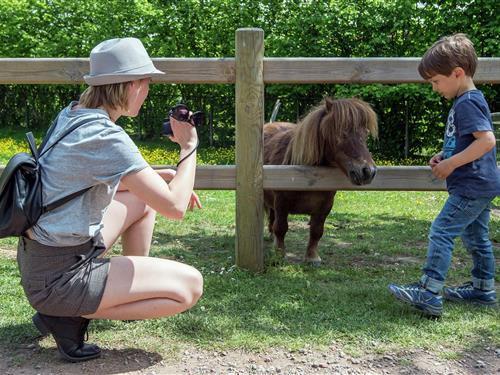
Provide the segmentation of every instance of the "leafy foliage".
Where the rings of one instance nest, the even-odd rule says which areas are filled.
[[[495,0],[452,0],[436,1],[392,0],[332,0],[328,1],[276,0],[253,1],[247,0],[163,0],[109,1],[87,0],[76,5],[71,0],[0,0],[0,57],[87,57],[93,46],[104,39],[114,37],[135,36],[143,41],[152,57],[234,57],[234,31],[241,27],[261,27],[266,35],[265,54],[269,57],[398,57],[421,56],[430,45],[441,36],[459,32],[466,32],[475,44],[479,57],[499,56],[500,15]],[[370,102],[379,115],[381,134],[379,141],[373,143],[374,154],[381,158],[397,158],[434,152],[441,144],[444,118],[450,106],[426,85],[270,85],[266,87],[266,113],[270,114],[275,101],[279,98],[283,104],[278,119],[295,121],[325,96],[357,96]],[[180,84],[154,86],[138,118],[120,120],[127,131],[143,138],[157,138],[161,123],[169,107],[179,101],[209,114],[210,125],[200,129],[202,146],[226,146],[234,143],[234,88],[229,85],[195,85]],[[0,126],[44,129],[63,105],[78,97],[84,87],[60,85],[0,85]],[[500,110],[499,87],[491,85],[482,85],[493,111]]]
[[[137,142],[140,152],[148,163],[152,165],[176,165],[179,160],[179,151],[178,146],[169,141],[142,141],[138,140]],[[9,131],[5,129],[0,129],[0,165],[5,165],[12,156],[19,152],[30,152],[25,136],[24,132],[16,131]],[[229,165],[235,163],[235,152],[234,147],[229,146],[224,148],[206,147],[197,150],[197,163],[200,165]],[[38,145],[42,143],[43,134],[39,134],[36,139]]]

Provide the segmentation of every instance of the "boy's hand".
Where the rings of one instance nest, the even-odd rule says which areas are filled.
[[[451,159],[446,159],[440,161],[433,165],[431,163],[432,172],[436,177],[440,179],[444,179],[450,175],[455,169],[456,168]]]
[[[433,157],[430,162],[433,174],[438,178],[443,179],[447,177],[457,168],[478,159],[496,146],[496,140],[493,131],[479,131],[471,133],[475,139],[469,146],[462,151],[453,155],[449,159],[442,160],[442,155],[439,159],[440,154]]]
[[[442,156],[442,152],[439,153],[435,155],[430,159],[429,164],[431,167],[431,168],[435,167],[438,163],[442,161],[443,157]]]

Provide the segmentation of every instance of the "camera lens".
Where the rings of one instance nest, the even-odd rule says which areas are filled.
[[[186,105],[182,104],[177,104],[171,109],[164,120],[161,134],[164,136],[169,136],[173,135],[173,131],[171,127],[170,120],[170,116],[179,121],[188,122],[193,126],[197,127],[204,124],[205,119],[205,115],[203,111],[198,111],[190,115],[190,110]]]
[[[189,119],[189,108],[186,106],[182,104],[177,104],[172,110],[172,117],[179,121],[187,122]]]
[[[203,125],[205,117],[204,113],[200,111],[193,113],[191,117],[191,121],[194,126],[197,127],[201,125]]]

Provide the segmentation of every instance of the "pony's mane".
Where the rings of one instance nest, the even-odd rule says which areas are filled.
[[[287,148],[283,164],[289,164],[319,166],[324,159],[325,149],[335,150],[335,146],[348,137],[365,137],[369,132],[375,139],[378,135],[377,118],[375,113],[369,104],[361,100],[354,98],[333,100],[327,97],[324,102],[314,108],[299,122],[294,130],[292,138]]]

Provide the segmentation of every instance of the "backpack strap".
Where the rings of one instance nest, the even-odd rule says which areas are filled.
[[[37,148],[36,147],[36,142],[32,132],[27,132],[26,135],[30,150],[31,150],[32,155],[34,158],[37,163],[39,158],[39,153]]]
[[[53,121],[46,134],[46,135],[43,140],[37,151],[38,151],[38,154],[40,154],[50,138],[57,124],[60,113],[59,113]]]
[[[73,193],[54,202],[49,204],[42,207],[42,214],[43,214],[54,209],[58,207],[83,194],[87,191],[93,187],[88,187]]]
[[[37,149],[35,144],[35,140],[32,133],[30,132],[26,134],[30,148],[34,158],[38,163],[38,159],[47,152],[66,136],[85,123],[86,122],[78,121],[65,131],[64,131],[62,135],[46,149],[45,148],[57,124],[57,122],[61,112],[60,112],[54,120],[51,125],[42,143],[38,149]],[[58,200],[42,207],[42,214],[43,214],[56,208],[83,194],[92,188],[92,186],[88,187],[73,193]]]
[[[74,124],[69,128],[55,141],[46,149],[45,148],[51,135],[54,130],[55,126],[57,123],[58,116],[54,121],[49,130],[42,144],[38,150],[40,158],[43,155],[53,147],[60,141],[69,134],[79,127],[85,123],[81,121]]]

